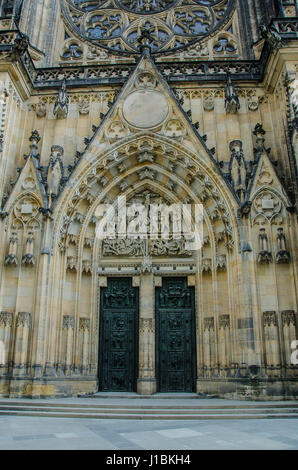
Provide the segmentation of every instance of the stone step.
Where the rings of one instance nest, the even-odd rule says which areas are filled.
[[[55,401],[50,402],[46,401],[39,402],[29,399],[31,400],[13,401],[9,400],[5,401],[0,401],[0,409],[15,407],[25,407],[36,408],[40,407],[53,408],[74,408],[103,409],[116,409],[139,410],[141,411],[146,409],[149,410],[189,410],[193,411],[202,410],[250,410],[269,410],[282,411],[286,409],[295,410],[298,412],[298,404],[286,404],[258,404],[246,402],[242,404],[226,405],[227,404],[209,405],[201,405],[197,404],[189,405],[184,404],[182,405],[176,405],[143,404],[141,403],[132,405],[124,403],[118,404],[110,403],[58,403]]]
[[[121,414],[101,413],[81,413],[72,411],[67,413],[65,412],[43,411],[24,411],[20,410],[16,411],[6,410],[0,410],[0,416],[21,416],[38,417],[71,418],[98,419],[130,419],[157,420],[157,419],[164,420],[215,420],[256,419],[288,419],[297,418],[297,415],[288,413],[278,414],[273,413],[263,414],[236,414],[231,413],[223,414],[197,414],[193,415],[185,414],[149,414],[139,413],[129,414],[125,413]]]
[[[298,409],[287,408],[281,409],[276,409],[276,410],[267,408],[261,409],[249,409],[245,408],[232,410],[218,408],[214,409],[192,408],[194,409],[179,409],[176,407],[163,409],[163,408],[154,409],[152,408],[139,408],[115,407],[109,406],[97,408],[91,406],[69,407],[50,407],[46,406],[40,407],[23,405],[23,406],[0,405],[0,411],[25,411],[40,412],[38,411],[47,412],[59,412],[70,413],[74,412],[87,413],[101,413],[103,412],[113,414],[122,413],[131,414],[161,414],[165,415],[174,414],[178,415],[181,414],[189,415],[206,414],[226,414],[233,413],[233,415],[244,414],[242,413],[249,414],[283,414],[285,413],[290,414],[294,413],[298,414]]]
[[[222,414],[232,412],[233,414],[246,413],[279,413],[298,413],[298,409],[290,407],[279,408],[269,407],[260,408],[254,407],[229,408],[221,407],[208,408],[200,407],[190,407],[186,408],[180,407],[138,407],[114,405],[99,406],[85,405],[78,405],[74,406],[68,405],[62,405],[33,404],[0,404],[0,410],[10,410],[14,411],[18,410],[27,411],[58,411],[58,412],[62,411],[68,413],[74,411],[78,411],[83,413],[92,412],[101,412],[103,411],[111,413],[137,413],[156,414],[160,413],[165,414],[199,414]]]
[[[67,403],[24,401],[0,401],[0,415],[59,417],[111,419],[223,419],[239,419],[282,418],[298,418],[298,408],[297,404],[252,404],[244,403],[241,405],[227,405],[223,404],[213,405],[188,406],[176,405],[170,406],[137,404],[137,406],[127,405],[126,403],[118,404],[113,404],[107,401],[105,404],[81,403]]]
[[[160,400],[169,399],[197,399],[202,397],[196,393],[156,393],[152,395],[141,395],[135,392],[96,392],[98,393],[88,395],[88,398],[105,398],[112,399],[116,398],[135,399],[162,399]],[[205,395],[204,399],[212,398],[213,397]],[[84,397],[84,395],[81,396]]]

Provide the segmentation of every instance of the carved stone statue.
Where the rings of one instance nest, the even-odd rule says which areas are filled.
[[[269,28],[263,23],[261,23],[259,27],[261,32],[261,36],[268,41],[269,44],[274,48],[279,48],[283,45],[282,40],[280,35],[274,26],[272,26]]]
[[[246,175],[247,177],[246,165],[243,154],[242,146],[242,142],[238,140],[230,142],[231,157],[229,166],[232,185],[241,202],[244,202],[246,190]]]
[[[260,251],[258,255],[258,262],[263,264],[266,263],[270,263],[272,260],[272,255],[270,251],[269,250],[269,244],[268,239],[265,228],[261,228],[260,231],[259,235],[259,239]]]
[[[283,231],[283,228],[278,228],[277,242],[277,246],[278,250],[276,254],[276,262],[279,263],[288,263],[290,260],[290,255],[288,251],[286,249],[286,240],[285,235]]]
[[[5,265],[10,265],[8,264],[14,265],[12,264],[18,265],[17,252],[17,248],[18,242],[17,233],[13,231],[9,240],[9,246],[8,255],[6,255],[5,260]]]
[[[51,197],[56,197],[59,193],[61,180],[63,176],[64,170],[61,156],[62,158],[64,150],[61,146],[53,145],[51,148],[51,153],[50,157],[47,177],[48,189],[48,195]]]
[[[220,271],[226,270],[227,266],[226,259],[226,255],[224,254],[219,254],[221,255],[217,255],[216,260],[216,269]]]
[[[10,57],[12,61],[16,61],[21,57],[22,57],[28,48],[29,44],[29,40],[27,35],[22,34],[22,36],[15,39],[12,51],[11,52]]]
[[[33,264],[31,265],[35,265],[35,258],[33,253],[34,251],[34,236],[33,232],[29,232],[28,235],[28,237],[26,241],[25,254],[22,258],[22,264],[28,265]]]
[[[36,106],[36,115],[41,118],[41,117],[45,117],[46,115],[47,109],[45,104],[43,103],[38,103]]]
[[[230,114],[234,114],[237,113],[240,108],[240,104],[239,99],[232,81],[230,74],[228,74],[227,77],[227,81],[225,95],[225,106],[226,112]]]
[[[54,107],[53,114],[59,119],[64,119],[67,117],[68,111],[68,104],[69,100],[67,94],[66,88],[66,84],[65,79],[63,82],[56,101]]]
[[[30,147],[30,151],[28,155],[24,155],[24,159],[26,160],[30,156],[36,159],[37,160],[39,160],[40,156],[39,151],[38,144],[40,140],[40,138],[39,134],[37,130],[32,131],[29,141],[31,142]]]

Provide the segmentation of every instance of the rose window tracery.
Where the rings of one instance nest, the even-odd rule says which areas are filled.
[[[99,45],[118,53],[140,53],[139,39],[143,31],[148,31],[150,38],[150,45],[152,53],[168,52],[186,47],[199,41],[211,35],[217,30],[223,27],[230,19],[234,6],[235,0],[92,0],[63,0],[63,12],[68,23],[74,33],[95,45]]]

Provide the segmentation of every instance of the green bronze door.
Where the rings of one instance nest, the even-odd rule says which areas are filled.
[[[180,278],[163,278],[162,287],[156,289],[156,369],[159,387],[159,392],[191,392],[195,391],[196,366],[195,325],[194,304],[194,288],[187,285],[187,278]]]
[[[101,289],[101,329],[99,355],[99,389],[103,391],[135,391],[136,387],[138,356],[138,288],[132,287],[132,278],[109,278],[107,287]]]

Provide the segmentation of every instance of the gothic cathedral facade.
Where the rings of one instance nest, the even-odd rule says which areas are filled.
[[[48,397],[87,395],[102,391],[134,392],[144,395],[179,392],[243,399],[294,399],[298,393],[297,272],[298,42],[298,1],[290,0],[0,0],[0,397]],[[98,238],[99,206],[111,207],[123,197],[130,205],[201,205],[203,209],[202,247],[189,251],[185,238]]]

